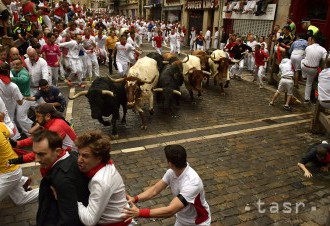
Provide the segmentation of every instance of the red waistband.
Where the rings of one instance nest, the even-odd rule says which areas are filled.
[[[303,63],[303,65],[307,68],[317,69],[318,67],[319,66],[315,67],[308,66]]]
[[[122,222],[111,223],[99,224],[96,225],[99,226],[127,226],[133,221],[131,220],[130,220],[126,222],[122,221]]]

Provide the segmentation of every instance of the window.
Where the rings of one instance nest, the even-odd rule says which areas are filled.
[[[313,1],[309,1],[308,4],[309,4],[308,8],[307,17],[311,19],[322,20],[326,20],[327,16],[328,9],[328,5],[327,0],[315,0]]]

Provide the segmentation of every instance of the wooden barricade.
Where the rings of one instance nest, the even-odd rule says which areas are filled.
[[[320,104],[318,100],[314,111],[314,112],[311,124],[311,132],[314,133],[322,133],[326,132],[330,134],[330,116],[326,115],[325,112],[325,108],[323,108]]]

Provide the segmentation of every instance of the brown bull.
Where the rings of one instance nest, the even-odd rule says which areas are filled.
[[[230,59],[226,58],[221,58],[218,60],[213,60],[211,56],[210,60],[211,58],[212,63],[214,63],[214,65],[215,66],[211,65],[211,71],[214,76],[214,83],[215,85],[219,84],[220,88],[220,94],[225,95],[224,87],[229,87],[228,86],[229,80],[229,71]],[[225,86],[224,85],[225,82]]]
[[[201,65],[201,69],[204,71],[210,72],[210,66],[208,61],[210,57],[210,55],[206,54],[208,53],[202,50],[194,50],[191,55],[192,55],[196,56],[200,58]],[[207,74],[205,74],[205,76],[207,80],[206,85],[209,85],[209,75]]]

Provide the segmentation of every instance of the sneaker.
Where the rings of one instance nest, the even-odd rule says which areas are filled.
[[[269,106],[274,106],[274,103],[273,102],[269,102]]]
[[[324,141],[323,139],[322,144],[328,144],[328,143],[325,139]]]
[[[287,111],[291,111],[293,109],[289,106],[286,106],[285,104],[284,109]]]

